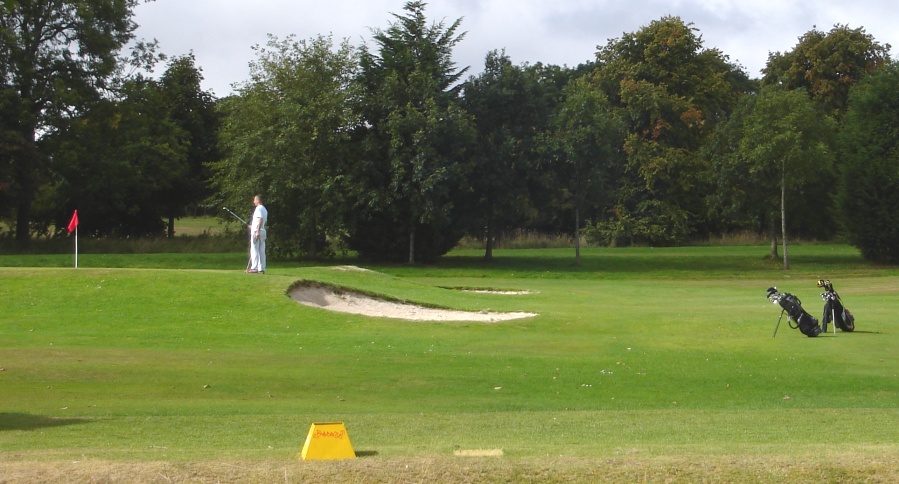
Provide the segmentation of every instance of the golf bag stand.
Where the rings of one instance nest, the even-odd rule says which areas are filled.
[[[827,332],[828,324],[833,323],[833,330],[835,335],[837,327],[844,332],[852,332],[855,328],[854,322],[856,318],[845,308],[839,295],[833,288],[832,283],[828,280],[817,280],[817,287],[822,288],[826,291],[821,294],[821,297],[824,301],[824,307],[822,321],[822,331]]]
[[[781,314],[774,332],[775,337],[781,320],[784,313],[788,314],[788,323],[792,329],[798,329],[804,334],[809,337],[815,337],[822,332],[817,319],[812,316],[802,308],[799,298],[789,293],[783,293],[778,291],[776,287],[770,287],[767,291],[767,298],[773,303],[779,305],[782,309]],[[795,326],[789,323],[794,322]]]

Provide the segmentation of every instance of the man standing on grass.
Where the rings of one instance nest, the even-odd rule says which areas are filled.
[[[265,245],[266,235],[265,225],[267,221],[267,210],[262,203],[261,195],[255,195],[253,201],[255,207],[249,227],[250,231],[250,265],[246,272],[249,273],[259,273],[264,274],[266,265]]]

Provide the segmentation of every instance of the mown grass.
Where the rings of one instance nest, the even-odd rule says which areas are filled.
[[[129,254],[84,256],[77,270],[57,264],[67,256],[0,256],[0,388],[0,474],[10,481],[155,480],[342,482],[522,482],[667,481],[894,482],[899,476],[899,361],[894,320],[899,306],[899,269],[866,264],[850,246],[812,245],[791,248],[793,270],[784,272],[757,247],[643,249],[587,249],[579,266],[568,249],[498,251],[496,261],[484,262],[479,251],[455,251],[432,267],[368,266],[372,273],[345,269],[351,258],[316,266],[276,261],[264,277],[243,274],[244,254]],[[451,309],[537,312],[539,317],[500,323],[424,323],[332,313],[295,304],[284,292],[297,280],[312,280]],[[798,295],[815,316],[822,306],[814,280],[829,277],[857,317],[857,332],[807,338],[782,323],[776,338],[771,336],[780,310],[763,298],[769,284]],[[303,462],[296,460],[311,422],[345,421],[359,459],[343,462]],[[454,450],[502,449],[503,457],[454,458]],[[459,287],[525,290],[528,294],[509,296],[461,292]]]

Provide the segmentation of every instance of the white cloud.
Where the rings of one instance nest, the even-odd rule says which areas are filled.
[[[863,27],[882,44],[899,45],[899,18],[892,3],[886,0],[820,0],[816,2],[780,0],[432,0],[425,10],[430,20],[449,24],[462,16],[460,31],[467,33],[453,55],[458,67],[470,66],[470,75],[480,71],[487,52],[504,48],[515,63],[530,62],[573,66],[593,59],[597,48],[666,15],[678,16],[698,28],[706,48],[716,48],[745,67],[749,76],[758,78],[770,52],[792,50],[800,36],[814,28],[828,32],[837,23],[854,28]],[[159,39],[162,52],[177,56],[193,51],[206,79],[204,86],[220,96],[229,94],[231,84],[248,79],[248,64],[253,58],[252,46],[265,43],[270,32],[282,39],[294,33],[301,40],[331,33],[337,41],[347,38],[356,46],[371,38],[371,29],[385,29],[394,19],[392,13],[403,14],[404,0],[333,0],[329,2],[285,0],[157,0],[137,7],[135,20],[139,24],[138,37]]]

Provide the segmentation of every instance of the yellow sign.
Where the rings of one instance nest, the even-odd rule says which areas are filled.
[[[342,422],[335,422],[333,423],[313,423],[311,426],[301,454],[302,460],[325,459],[347,459],[356,457],[349,439],[345,426]]]

